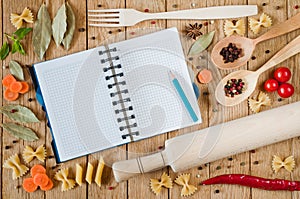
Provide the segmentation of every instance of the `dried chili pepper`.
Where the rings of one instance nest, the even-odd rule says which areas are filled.
[[[300,181],[292,181],[281,179],[268,179],[249,175],[239,174],[229,174],[227,175],[222,175],[211,178],[206,180],[202,182],[202,185],[223,184],[233,184],[251,187],[260,189],[269,190],[286,190],[293,191],[297,190],[300,191]]]

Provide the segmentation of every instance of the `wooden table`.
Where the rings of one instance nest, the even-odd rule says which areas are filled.
[[[64,164],[56,165],[50,143],[51,136],[46,124],[45,115],[36,100],[29,102],[29,98],[36,98],[33,89],[13,104],[20,104],[31,108],[43,122],[27,126],[36,131],[40,139],[35,142],[28,142],[19,140],[15,144],[13,141],[17,140],[6,132],[1,131],[1,164],[13,154],[18,153],[20,156],[26,144],[35,148],[43,143],[47,149],[48,157],[45,163],[49,175],[53,178],[55,172],[61,168],[70,168],[70,177],[75,178],[75,163],[79,163],[85,168],[89,161],[95,166],[101,154],[109,165],[104,169],[103,184],[100,189],[94,182],[90,186],[86,183],[66,192],[61,192],[61,184],[54,180],[55,186],[51,191],[44,192],[40,190],[30,194],[25,192],[21,187],[24,177],[13,181],[10,170],[1,168],[1,188],[2,198],[81,198],[176,198],[180,198],[181,187],[176,185],[171,190],[163,189],[159,196],[155,196],[149,189],[149,178],[159,178],[163,171],[169,172],[173,180],[179,173],[174,173],[168,168],[133,178],[128,181],[119,184],[115,182],[110,166],[113,161],[126,159],[127,152],[130,159],[132,153],[145,153],[159,150],[159,146],[163,146],[166,139],[190,131],[207,127],[216,123],[210,119],[217,111],[223,115],[222,122],[231,120],[251,114],[246,101],[232,108],[225,108],[215,103],[213,92],[208,85],[198,84],[202,92],[198,102],[201,108],[203,124],[178,132],[173,132],[105,151],[85,157],[70,161]],[[138,28],[155,27],[164,28],[176,26],[179,31],[183,31],[187,25],[196,21],[184,21],[160,20],[143,22],[133,27],[123,28],[96,28],[88,27],[86,15],[88,9],[127,8],[134,8],[141,11],[158,12],[169,11],[219,5],[242,4],[258,4],[260,13],[265,12],[273,18],[273,24],[277,24],[296,14],[299,10],[294,7],[300,4],[300,0],[276,0],[272,1],[246,0],[209,0],[205,1],[163,0],[114,0],[110,1],[100,0],[68,0],[76,14],[76,29],[73,43],[70,50],[66,51],[55,45],[52,40],[46,55],[45,60],[88,49],[99,45],[108,38],[116,34],[122,35],[123,39],[134,37],[133,32]],[[283,178],[293,180],[300,180],[300,151],[299,153],[300,143],[299,137],[289,140],[233,156],[185,171],[191,174],[191,183],[197,186],[199,190],[190,198],[300,198],[299,192],[276,191],[266,191],[238,186],[219,185],[202,187],[198,185],[203,179],[222,174],[239,173],[271,178]],[[14,0],[6,1],[2,0],[0,7],[0,12],[2,19],[0,24],[2,32],[1,43],[7,40],[2,34],[16,31],[9,19],[11,13],[21,13],[26,6],[33,11],[35,17],[43,0]],[[300,33],[299,31],[270,40],[258,45],[251,60],[242,69],[255,70],[292,39]],[[292,83],[295,87],[295,95],[288,99],[278,100],[279,96],[275,93],[270,94],[272,101],[272,107],[264,108],[264,110],[300,100],[300,86],[299,82],[300,70],[300,54],[282,63],[292,70]],[[11,55],[2,62],[2,66],[7,66],[10,60],[16,60],[24,66],[33,64],[39,61],[33,50],[30,34],[24,44],[28,55],[24,56],[17,54]],[[271,168],[271,161],[274,154],[283,158],[293,154],[296,160],[296,168],[291,174],[283,169],[275,175]],[[224,37],[222,20],[217,20],[202,27],[203,33],[213,30],[217,31],[213,43]],[[63,1],[53,0],[45,0],[52,19]],[[271,76],[273,70],[269,70],[262,75],[259,81],[257,89],[253,96],[256,96],[264,81]],[[246,36],[253,38],[257,36],[248,29]],[[210,62],[202,62],[201,67],[210,68]],[[26,165],[30,167],[40,162],[35,160]],[[1,70],[3,76],[9,73],[8,68]],[[3,123],[10,120],[6,117],[0,116]],[[2,104],[12,104],[0,97]],[[220,71],[222,77],[231,71]],[[31,82],[28,72],[26,76],[27,81]],[[262,34],[268,29],[263,28]],[[205,21],[197,21],[204,24]],[[208,52],[212,49],[211,45]]]

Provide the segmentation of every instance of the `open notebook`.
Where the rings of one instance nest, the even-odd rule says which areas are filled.
[[[201,116],[188,72],[178,33],[176,28],[171,28],[143,36],[77,53],[52,60],[35,64],[32,68],[33,79],[36,80],[37,97],[46,110],[53,138],[53,144],[57,161],[61,162],[109,148],[115,146],[142,139],[188,126],[201,122]],[[193,122],[168,75],[169,71],[175,74],[199,120],[197,122]]]

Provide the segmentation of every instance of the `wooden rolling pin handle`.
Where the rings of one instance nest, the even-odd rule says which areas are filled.
[[[155,153],[147,156],[141,157],[136,158],[128,160],[120,161],[113,164],[112,167],[115,178],[117,182],[125,181],[134,176],[142,173],[146,173],[152,171],[160,169],[166,166],[164,158],[162,152],[158,152],[160,153]]]

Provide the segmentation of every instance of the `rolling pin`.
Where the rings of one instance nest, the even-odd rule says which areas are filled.
[[[295,137],[300,136],[300,102],[296,102],[288,105],[283,106],[228,122],[179,136],[173,138],[165,141],[165,150],[145,156],[123,161],[115,162],[112,166],[114,176],[117,182],[126,180],[138,174],[157,170],[167,166],[170,166],[174,172],[179,172],[197,166],[223,158],[228,156],[247,151],[260,147],[278,142]]]

